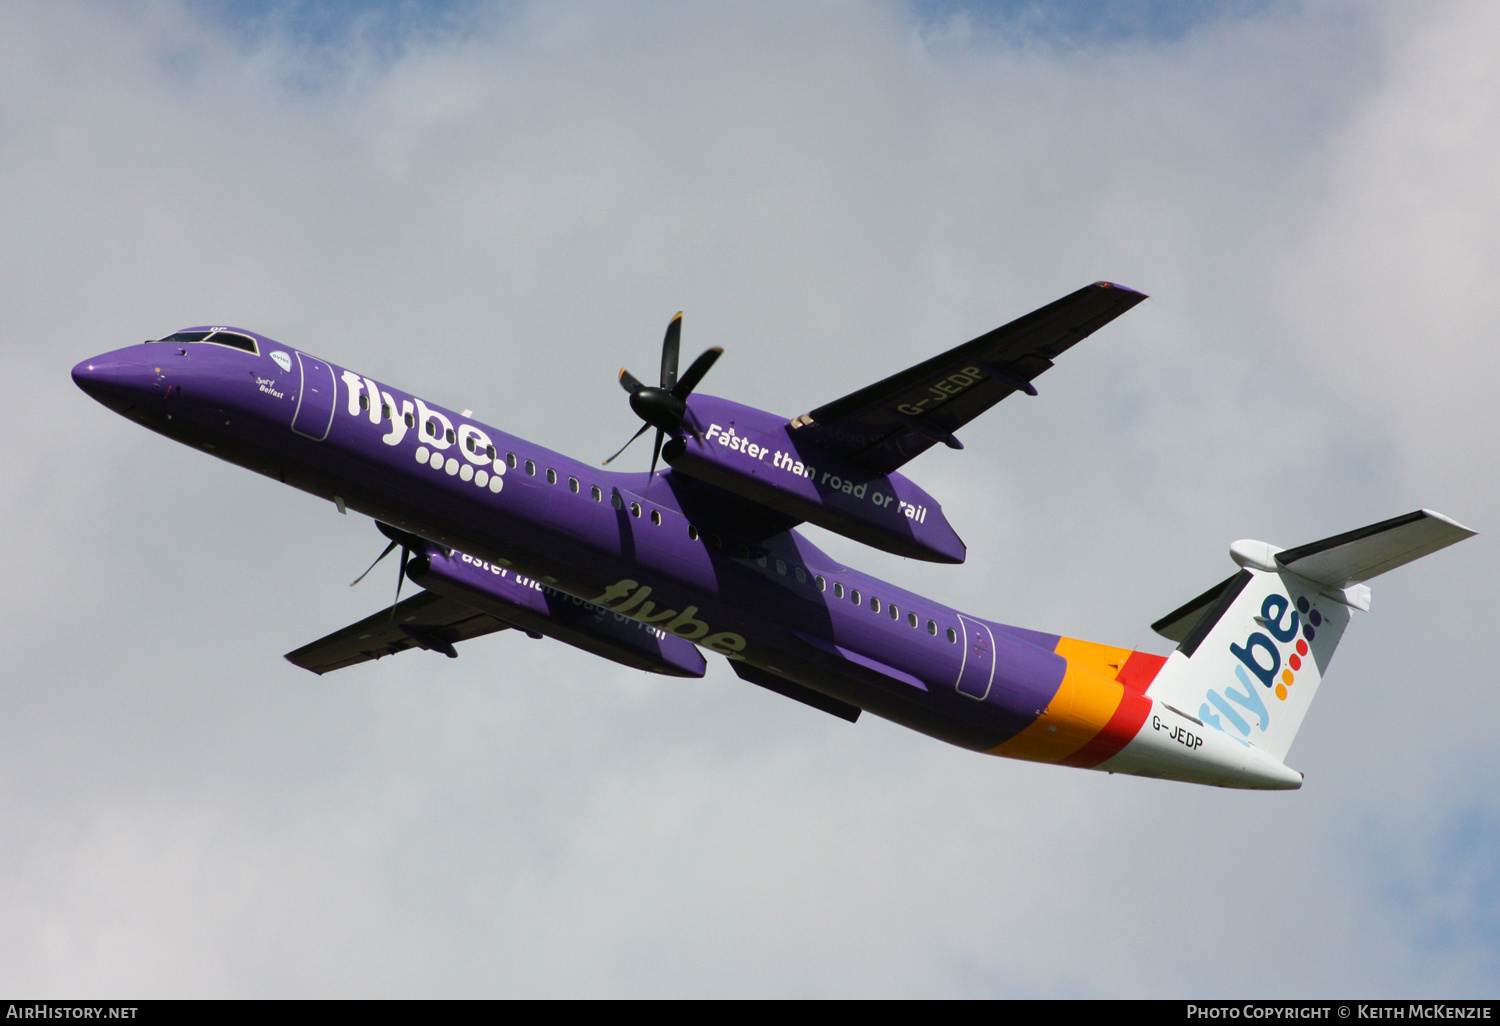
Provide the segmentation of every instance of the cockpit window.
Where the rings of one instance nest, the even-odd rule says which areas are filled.
[[[163,343],[200,343],[204,342],[227,346],[259,356],[258,347],[254,339],[241,333],[222,330],[201,330],[199,331],[179,331],[157,341]]]
[[[248,336],[234,332],[220,331],[211,336],[207,341],[213,344],[224,345],[258,355],[258,348],[254,340]]]

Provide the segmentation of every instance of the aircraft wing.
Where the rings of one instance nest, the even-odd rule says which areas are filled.
[[[1141,293],[1106,282],[1097,282],[975,339],[792,420],[792,427],[816,446],[881,473],[892,472],[939,441],[961,449],[952,433],[1016,390],[1036,395],[1032,380],[1052,366],[1055,357],[1148,297]]]
[[[454,656],[452,646],[461,641],[506,629],[510,626],[471,607],[431,592],[422,592],[398,603],[394,616],[386,609],[287,654],[285,658],[293,664],[320,674],[414,648],[424,648]]]

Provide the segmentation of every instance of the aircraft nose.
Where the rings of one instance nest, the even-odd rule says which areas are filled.
[[[72,378],[83,391],[106,406],[116,409],[130,406],[157,393],[161,375],[156,369],[137,360],[126,360],[115,352],[81,362],[72,369]]]

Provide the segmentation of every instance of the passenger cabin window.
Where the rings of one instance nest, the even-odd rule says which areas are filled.
[[[920,621],[916,613],[908,613],[908,624],[914,629],[918,627]]]
[[[880,600],[876,597],[872,596],[870,600],[870,608],[874,611],[878,613],[881,608]]]
[[[576,494],[580,492],[580,482],[574,477],[570,476],[568,480],[569,488],[570,492]]]
[[[660,526],[662,522],[661,513],[657,510],[652,510],[650,519],[654,526]]]
[[[820,591],[821,592],[827,590],[827,584],[826,580],[823,576],[819,575],[815,577],[815,581]]]
[[[699,537],[699,532],[696,526],[690,524],[688,527],[688,535],[690,539],[696,541]]]
[[[525,473],[529,476],[535,476],[536,470],[536,466],[534,462],[530,460],[526,460],[524,465]]]
[[[786,576],[787,571],[787,567],[784,561],[780,559],[775,560],[776,573],[781,576]]]
[[[406,426],[409,429],[415,426],[415,422],[413,414],[409,413],[405,413],[403,418]]]
[[[513,453],[507,453],[506,458],[506,462],[509,468],[514,469],[518,466],[518,461],[517,456]]]
[[[546,472],[546,479],[549,484],[557,484],[558,476],[555,470],[549,467]]]
[[[624,505],[621,496],[617,493],[612,493],[611,498],[611,503],[614,509],[618,510],[622,510]]]
[[[630,504],[630,512],[633,517],[638,518],[642,515],[642,509],[639,503],[632,501]]]
[[[796,578],[799,583],[805,584],[807,580],[807,576],[802,567],[795,567],[794,570]]]
[[[858,589],[853,589],[850,593],[852,602],[857,606],[862,604],[860,593]]]
[[[361,410],[368,410],[370,406],[370,401],[368,396],[362,393],[359,395],[359,405]]]
[[[890,618],[893,620],[899,620],[899,610],[895,604],[891,604],[888,609]]]
[[[937,626],[935,621],[929,619],[927,622],[927,631],[929,635],[936,636],[937,634]]]
[[[591,486],[591,495],[594,501],[598,502],[602,501],[602,490],[597,486]]]
[[[445,439],[449,444],[453,443],[455,439],[455,434],[452,428],[445,430]]]
[[[947,638],[950,643],[956,643],[958,639],[957,633],[954,628],[947,628],[946,634]]]
[[[841,599],[845,597],[845,590],[843,584],[835,581],[834,592],[836,598]]]

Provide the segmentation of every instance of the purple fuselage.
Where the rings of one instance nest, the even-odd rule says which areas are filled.
[[[799,520],[863,515],[856,484],[839,495],[809,479],[806,494],[776,509],[727,492],[713,482],[712,450],[689,438],[669,442],[669,457],[699,468],[701,477],[674,468],[651,475],[607,472],[250,332],[237,330],[257,351],[201,342],[153,342],[106,353],[75,366],[73,380],[100,403],[162,434],[452,549],[515,571],[815,691],[965,748],[993,750],[1032,723],[1058,692],[1068,661],[1053,651],[1059,638],[982,620],[836,563],[790,527]],[[912,527],[901,544],[956,562],[963,546],[941,517],[927,518],[927,494],[902,478],[895,486]],[[740,434],[793,454],[794,446],[765,427],[771,415],[696,394],[688,404],[705,427],[741,417]],[[784,457],[772,456],[753,471],[780,470]],[[807,465],[836,463],[800,453]]]

